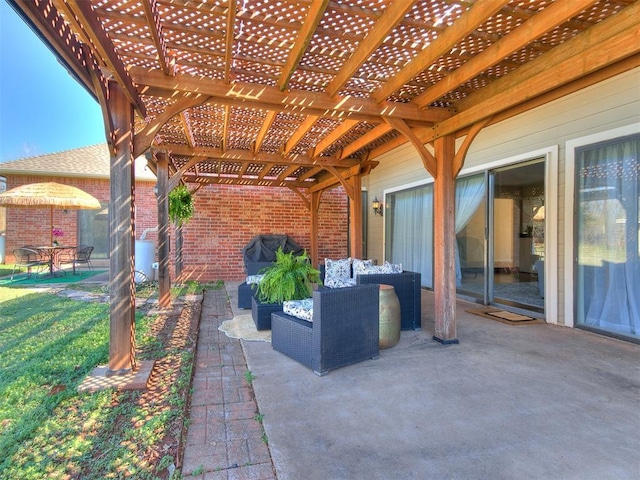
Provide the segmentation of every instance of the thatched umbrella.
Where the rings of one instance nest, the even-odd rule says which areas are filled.
[[[100,202],[96,198],[80,189],[72,186],[60,184],[53,182],[46,182],[42,183],[36,183],[19,186],[0,194],[0,206],[8,207],[12,206],[29,207],[50,207],[50,240],[52,243],[53,217],[53,208],[56,207],[66,209],[97,209],[101,208]]]

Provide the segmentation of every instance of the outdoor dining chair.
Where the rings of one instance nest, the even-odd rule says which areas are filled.
[[[27,271],[27,278],[31,278],[32,269],[36,268],[36,278],[43,266],[48,268],[49,264],[48,261],[42,258],[38,251],[27,247],[23,247],[12,250],[15,258],[15,262],[10,279],[12,282],[16,271],[26,267]]]
[[[76,265],[81,264],[86,264],[89,270],[93,270],[91,259],[91,255],[94,248],[93,246],[85,245],[79,245],[76,250],[75,256],[72,261],[73,269],[73,274],[77,273],[76,272]]]

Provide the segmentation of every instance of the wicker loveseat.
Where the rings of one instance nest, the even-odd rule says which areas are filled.
[[[385,284],[392,285],[399,300],[401,309],[401,330],[417,330],[421,329],[421,274],[418,272],[404,271],[400,273],[372,273],[355,275],[355,284]],[[321,279],[325,283],[325,264],[320,265]]]
[[[379,289],[377,285],[359,285],[348,288],[330,289],[322,287],[313,292],[313,310],[311,322],[280,312],[271,313],[272,347],[311,369],[318,375],[323,375],[334,369],[369,359],[377,358],[379,354]]]
[[[276,252],[281,246],[284,253],[294,252],[295,255],[301,255],[304,251],[292,238],[287,235],[256,235],[243,249],[243,259],[245,267],[245,271],[248,276],[254,276],[259,274],[261,270],[271,265],[276,259]],[[245,309],[252,308],[252,300],[255,290],[251,285],[245,281],[238,286],[238,308]]]

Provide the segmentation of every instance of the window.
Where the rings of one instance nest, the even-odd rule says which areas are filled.
[[[636,134],[578,148],[575,153],[576,216],[574,242],[577,256],[576,275],[576,324],[584,327],[640,340],[640,246],[638,241],[640,229],[640,163],[638,159],[640,151],[640,135]]]

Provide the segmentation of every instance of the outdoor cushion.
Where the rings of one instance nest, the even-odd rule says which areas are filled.
[[[351,278],[351,258],[348,258],[336,260],[328,259],[328,257],[325,261],[325,282],[328,281],[338,280],[347,281]]]
[[[292,300],[283,302],[283,312],[294,317],[311,322],[313,321],[313,298],[306,298],[308,299],[296,300]]]
[[[385,272],[386,273],[402,273],[403,271],[402,264],[391,264],[390,262],[386,261],[385,262],[383,266],[383,267],[389,271]]]
[[[392,264],[387,261],[382,265],[373,265],[363,266],[360,272],[353,272],[356,276],[360,274],[386,274],[403,273],[402,264]]]
[[[371,266],[373,261],[369,259],[365,260],[357,259],[354,258],[352,264],[353,262],[353,275],[354,279],[358,274],[362,274],[365,273],[367,267]]]
[[[250,285],[256,285],[260,283],[264,276],[264,274],[258,274],[256,275],[250,275],[246,277],[246,283]]]
[[[328,288],[338,288],[351,287],[356,285],[356,279],[352,278],[350,278],[346,280],[338,279],[331,279],[327,281],[325,281],[324,285]]]

